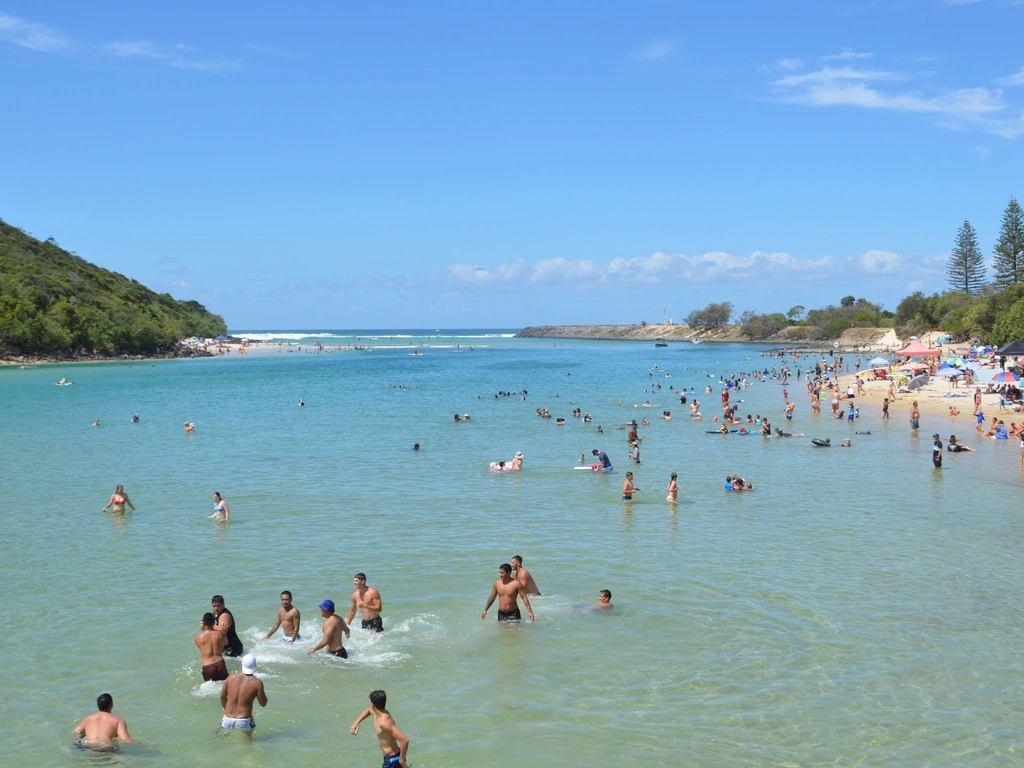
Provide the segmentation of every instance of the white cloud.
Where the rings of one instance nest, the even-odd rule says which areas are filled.
[[[134,58],[158,61],[178,69],[202,71],[222,71],[238,68],[238,62],[226,60],[204,60],[193,57],[194,47],[179,43],[172,46],[167,46],[149,41],[119,41],[105,44],[104,51],[119,58]]]
[[[822,56],[820,60],[825,61],[834,60],[845,61],[871,58],[874,54],[865,52],[859,52],[849,49],[844,49],[843,51],[837,54]]]
[[[662,60],[667,58],[673,54],[675,49],[674,45],[666,41],[653,41],[645,46],[637,53],[637,57],[641,59],[652,61]]]
[[[904,262],[904,258],[898,254],[889,251],[879,250],[869,250],[855,259],[864,271],[871,274],[891,274],[899,271]]]
[[[501,264],[494,268],[461,264],[455,264],[448,267],[448,276],[456,282],[473,285],[485,285],[499,281],[506,282],[512,280],[521,274],[525,268],[525,262],[521,259],[509,264]]]
[[[801,68],[803,65],[803,61],[798,58],[787,58],[785,59],[781,59],[776,62],[778,68],[785,70],[793,70]]]
[[[983,158],[987,157],[990,153],[990,148],[982,143],[975,148],[975,152],[978,157]]]
[[[9,43],[40,52],[55,52],[67,49],[70,45],[69,41],[63,33],[58,30],[43,23],[30,21],[4,13],[0,12],[0,41]]]
[[[1024,67],[1023,65],[1019,71],[1011,75],[996,80],[997,84],[1009,87],[1015,87],[1024,86]]]
[[[932,115],[941,126],[961,130],[973,128],[1011,139],[1024,133],[1024,114],[1010,118],[1002,90],[979,87],[959,89],[934,89],[929,92],[893,89],[889,84],[913,79],[914,74],[860,69],[849,66],[836,68],[825,66],[817,71],[781,77],[772,83],[780,101],[817,107],[846,106]]]
[[[572,283],[585,280],[596,279],[601,279],[603,270],[589,260],[568,260],[561,257],[549,259],[542,259],[535,264],[529,279],[534,283]]]

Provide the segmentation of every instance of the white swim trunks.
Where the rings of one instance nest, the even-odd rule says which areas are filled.
[[[254,718],[232,718],[226,716],[222,717],[221,728],[226,729],[236,729],[244,731],[248,731],[253,730],[256,726]]]

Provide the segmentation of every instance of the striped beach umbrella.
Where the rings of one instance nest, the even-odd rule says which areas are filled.
[[[1001,383],[1016,383],[1020,381],[1020,379],[1017,375],[1010,371],[1004,370],[992,377],[991,381]]]

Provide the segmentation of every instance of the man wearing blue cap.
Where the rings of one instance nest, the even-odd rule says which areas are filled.
[[[306,653],[311,654],[326,646],[327,653],[342,658],[348,658],[347,652],[343,646],[342,633],[350,636],[350,629],[344,620],[335,614],[335,606],[333,601],[326,599],[318,606],[324,621],[322,628],[323,636],[321,641]]]

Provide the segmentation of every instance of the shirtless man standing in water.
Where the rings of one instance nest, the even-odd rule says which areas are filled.
[[[230,675],[222,688],[220,698],[223,709],[223,715],[221,725],[221,729],[235,729],[251,732],[256,726],[253,716],[253,701],[258,700],[261,706],[265,707],[268,701],[265,691],[263,681],[255,676],[256,658],[250,653],[242,657],[242,672]]]
[[[374,727],[384,758],[382,768],[409,768],[407,759],[409,740],[399,728],[386,708],[386,693],[382,690],[375,690],[369,694],[371,705],[358,717],[350,728],[351,735],[358,735],[358,726],[363,720],[372,715],[374,720]]]
[[[528,595],[540,596],[540,591],[535,581],[530,572],[523,567],[521,555],[512,556],[511,563],[513,567],[513,579],[519,583]]]
[[[213,612],[206,612],[201,620],[202,630],[194,639],[195,644],[201,653],[202,675],[204,681],[222,681],[227,679],[228,671],[224,660],[223,653],[226,642],[225,634],[217,629]]]
[[[498,622],[521,622],[521,616],[517,601],[517,597],[521,596],[527,609],[530,621],[534,621],[534,615],[526,592],[521,583],[511,578],[512,566],[505,562],[499,568],[499,579],[494,582],[491,592],[484,609],[481,614],[482,619],[486,618],[486,614],[496,598],[499,599],[498,612]]]
[[[382,610],[382,602],[381,597],[377,589],[367,586],[365,573],[356,573],[353,579],[355,590],[352,595],[350,609],[347,616],[347,623],[351,626],[357,608],[361,608],[361,628],[377,632],[383,632],[382,620],[380,614]]]
[[[293,643],[301,639],[299,634],[300,620],[300,612],[292,605],[292,592],[285,590],[280,594],[281,607],[278,611],[276,622],[263,639],[269,639],[280,626],[283,630],[282,642]]]
[[[342,658],[348,658],[347,650],[343,647],[342,633],[350,636],[349,627],[341,617],[336,615],[334,602],[330,600],[324,600],[319,606],[324,622],[322,628],[323,636],[321,642],[307,652],[307,654],[312,654],[325,646],[328,654]]]
[[[72,732],[80,736],[83,745],[96,749],[109,749],[113,747],[116,739],[126,743],[135,743],[128,732],[125,720],[118,716],[112,714],[113,698],[109,693],[103,693],[97,699],[97,706],[99,711],[86,716]]]

